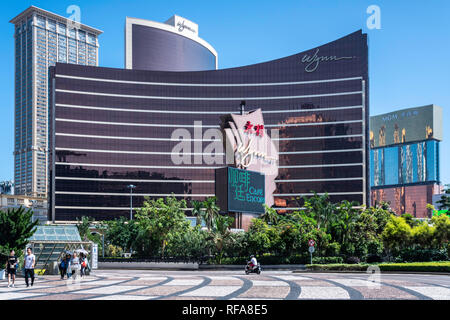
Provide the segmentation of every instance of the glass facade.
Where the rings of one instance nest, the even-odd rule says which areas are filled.
[[[276,206],[288,211],[303,205],[299,198],[314,191],[320,193],[328,192],[332,201],[353,200],[362,204],[368,202],[369,181],[368,176],[368,79],[367,36],[359,31],[318,48],[274,61],[238,68],[196,72],[168,72],[104,68],[57,63],[51,70],[51,90],[54,94],[51,115],[51,186],[52,219],[57,220],[73,220],[81,216],[91,216],[98,220],[129,216],[130,196],[129,183],[137,186],[133,191],[133,207],[141,206],[145,197],[156,198],[174,194],[177,198],[201,200],[215,194],[214,169],[226,166],[223,150],[216,150],[215,161],[206,161],[205,154],[210,146],[218,141],[208,135],[208,130],[220,128],[220,116],[239,112],[241,101],[246,100],[246,111],[262,108],[268,135],[274,129],[279,130],[278,138],[280,159],[275,198]],[[173,163],[174,148],[181,142],[185,143],[187,155],[182,164]],[[312,72],[306,63],[315,53],[317,68]],[[178,129],[184,129],[182,138],[173,132]]]
[[[182,35],[153,27],[136,24],[132,24],[132,53],[132,69],[141,70],[187,71],[191,71],[212,70],[216,69],[216,63],[217,57],[209,49],[198,42]]]
[[[370,154],[371,204],[375,205],[381,202],[388,202],[393,210],[398,214],[410,213],[416,217],[425,218],[429,217],[432,212],[425,207],[433,202],[433,195],[441,193],[439,171],[439,146],[443,136],[442,108],[435,105],[424,106],[393,111],[389,113],[371,117],[370,122],[370,143],[371,149]]]
[[[372,149],[371,152],[370,170],[371,174],[371,186],[375,187],[405,185],[409,184],[429,182],[439,183],[439,173],[438,169],[439,165],[439,141],[433,140],[382,148]]]
[[[15,26],[15,153],[14,175],[15,185],[15,193],[46,197],[48,190],[48,75],[48,67],[53,66],[58,62],[78,63],[76,47],[74,52],[70,37],[76,35],[77,29],[67,30],[66,19],[49,13],[34,7],[30,7],[11,21]],[[97,46],[96,35],[92,45],[96,57],[91,64],[97,65]]]

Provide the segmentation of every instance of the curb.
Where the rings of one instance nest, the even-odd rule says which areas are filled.
[[[308,270],[304,269],[306,270],[294,270],[293,273],[356,273],[367,274],[367,272],[365,271],[361,271],[357,270],[353,271],[330,270]],[[428,272],[408,271],[380,271],[380,273],[395,274],[407,274],[436,275],[450,275],[450,273],[440,272]]]
[[[241,270],[246,267],[244,265],[199,265],[199,270]],[[304,268],[304,265],[261,265],[262,270],[291,270],[296,269],[296,270],[300,269],[300,270]]]
[[[231,271],[242,270],[245,268],[245,265],[220,265],[198,264],[174,264],[176,263],[170,265],[166,264],[157,265],[157,263],[129,263],[131,264],[123,263],[99,263],[99,266],[97,270],[115,270],[119,269],[126,270],[175,270],[204,271],[223,271],[227,270]],[[306,270],[304,265],[295,264],[297,265],[263,265],[261,266],[263,270],[274,270],[285,271],[302,270]]]

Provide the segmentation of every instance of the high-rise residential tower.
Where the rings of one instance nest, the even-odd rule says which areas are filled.
[[[67,18],[36,7],[31,6],[10,21],[15,25],[14,37],[15,41],[15,127],[14,166],[15,194],[24,194],[32,196],[46,197],[48,190],[48,174],[47,170],[48,148],[48,66],[54,66],[56,62],[96,66],[98,65],[98,37],[102,31],[77,22],[73,19]]]

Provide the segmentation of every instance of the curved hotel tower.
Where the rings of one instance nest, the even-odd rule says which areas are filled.
[[[217,51],[209,44],[198,36],[198,25],[180,16],[175,15],[163,23],[140,19],[127,17],[125,28],[125,69],[149,70],[170,71],[194,71],[213,70],[217,69],[218,63]]]
[[[218,161],[212,163],[204,157],[208,146],[216,138],[207,133],[209,129],[220,129],[220,116],[238,112],[242,101],[246,101],[246,111],[261,108],[268,133],[273,129],[279,129],[279,174],[276,180],[275,207],[288,211],[302,206],[301,196],[310,195],[312,191],[329,194],[332,201],[353,200],[363,204],[369,204],[368,153],[368,58],[367,35],[359,31],[325,45],[277,60],[237,68],[194,72],[178,72],[116,69],[62,64],[58,64],[50,70],[52,101],[51,124],[51,212],[53,221],[73,220],[81,216],[91,216],[98,220],[130,215],[130,190],[126,187],[133,183],[133,205],[140,208],[146,196],[153,198],[168,196],[173,192],[177,198],[201,200],[214,194],[214,169],[225,166],[225,154],[216,153]],[[187,163],[174,163],[174,149],[181,140],[191,146]],[[183,135],[173,134],[176,129],[182,129]]]

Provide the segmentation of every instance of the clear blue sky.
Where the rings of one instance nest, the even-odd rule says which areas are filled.
[[[0,14],[2,47],[0,51],[1,71],[0,84],[1,110],[0,125],[2,134],[0,141],[0,180],[13,179],[14,109],[14,57],[13,27],[9,20],[31,5],[65,16],[70,16],[65,12],[68,6],[74,4],[81,8],[81,22],[105,31],[100,37],[100,66],[123,68],[124,25],[126,16],[163,22],[174,14],[178,14],[199,24],[200,36],[216,48],[219,55],[219,68],[235,67],[275,59],[303,51],[333,40],[360,29],[369,34],[370,66],[370,101],[371,115],[385,113],[396,109],[427,105],[433,103],[444,107],[444,140],[441,146],[441,180],[445,183],[450,183],[450,131],[445,128],[445,124],[450,122],[450,0],[411,0],[285,0],[279,1],[257,0],[237,1],[233,0],[181,1],[177,0],[81,1],[26,1],[14,0],[3,6]],[[381,10],[381,30],[368,30],[366,21],[369,16],[366,12],[369,5],[378,5]]]

